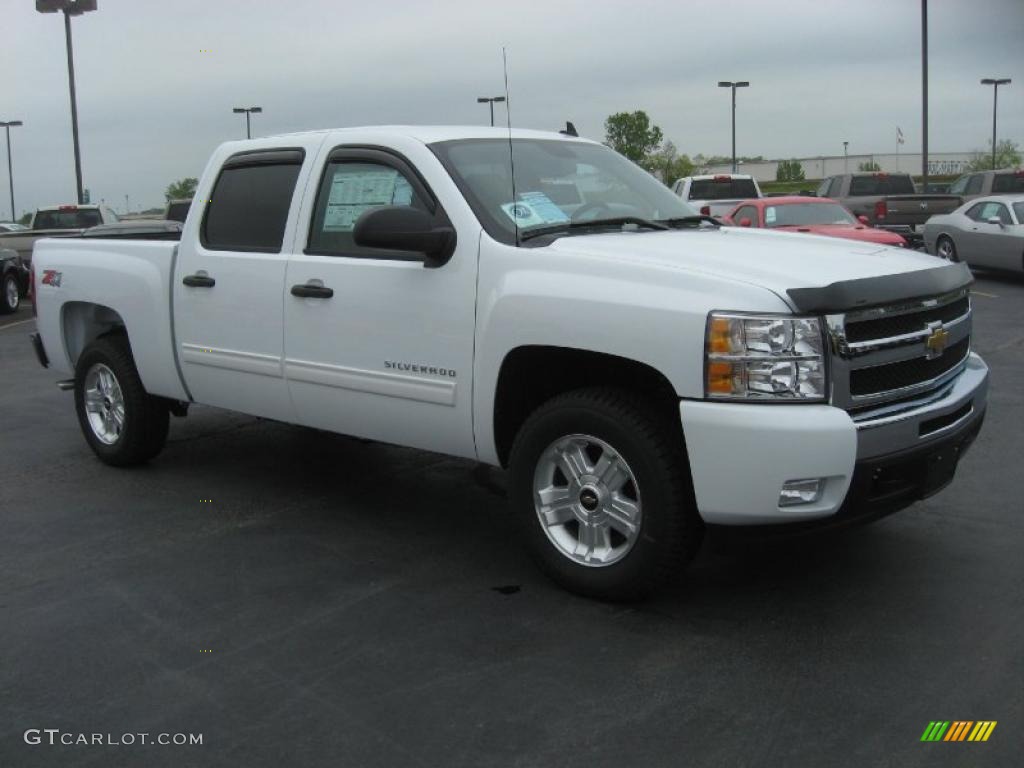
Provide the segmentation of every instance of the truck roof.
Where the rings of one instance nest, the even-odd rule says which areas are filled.
[[[464,139],[507,139],[509,135],[508,127],[472,126],[408,125],[385,125],[383,126],[362,126],[294,132],[265,137],[273,139],[295,136],[308,136],[351,133],[365,134],[369,132],[410,137],[427,144],[444,141]],[[599,143],[588,139],[566,135],[558,132],[519,128],[512,128],[511,133],[512,139],[533,139],[566,140],[594,143]]]
[[[36,212],[42,212],[68,210],[80,210],[99,209],[101,205],[95,204],[69,204],[45,206],[37,208]]]

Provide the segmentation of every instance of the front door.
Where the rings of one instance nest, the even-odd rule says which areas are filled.
[[[1000,202],[988,201],[979,204],[981,209],[977,212],[977,218],[972,222],[970,263],[1000,269],[1015,269],[1019,267],[1020,251],[1020,239],[1007,206]],[[998,218],[1000,223],[988,223],[993,218]]]
[[[478,235],[463,238],[468,229],[463,228],[451,261],[438,268],[426,268],[419,254],[364,248],[353,244],[352,227],[363,210],[380,205],[410,205],[430,212],[438,223],[448,223],[446,212],[424,179],[404,157],[385,149],[341,147],[329,152],[313,207],[303,220],[310,223],[287,266],[285,301],[285,370],[299,422],[341,433],[474,458],[471,392]]]

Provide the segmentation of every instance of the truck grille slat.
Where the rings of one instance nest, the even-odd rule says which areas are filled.
[[[954,368],[965,358],[969,349],[969,338],[966,338],[947,348],[942,356],[929,360],[924,356],[898,362],[854,370],[850,374],[850,391],[853,396],[857,397],[906,388],[915,384],[932,380]]]
[[[927,323],[937,321],[948,323],[966,314],[969,310],[969,299],[965,296],[951,303],[921,312],[884,317],[874,319],[848,323],[846,327],[846,340],[851,343],[892,337],[921,330]]]

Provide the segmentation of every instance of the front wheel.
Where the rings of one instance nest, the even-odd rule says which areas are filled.
[[[20,305],[20,290],[18,281],[16,275],[11,272],[3,276],[2,285],[2,293],[0,293],[0,314],[10,314],[16,312]]]
[[[613,600],[634,600],[648,595],[681,570],[697,550],[702,534],[702,523],[696,511],[680,429],[671,429],[654,411],[628,392],[602,388],[581,390],[554,398],[531,415],[517,436],[510,461],[510,498],[532,555],[546,573],[565,588],[587,596]]]
[[[952,239],[947,236],[941,236],[938,240],[936,246],[936,253],[939,257],[951,262],[955,263],[959,261],[956,247]]]
[[[100,460],[114,466],[128,466],[144,463],[158,454],[165,444],[168,431],[169,413],[163,402],[146,393],[135,365],[127,338],[123,333],[98,338],[83,351],[76,365],[75,388],[76,409],[80,425],[87,442]]]

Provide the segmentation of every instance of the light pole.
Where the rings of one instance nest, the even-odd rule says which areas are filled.
[[[233,108],[233,112],[238,114],[245,113],[246,119],[247,139],[251,139],[251,130],[250,115],[253,114],[262,113],[262,108],[258,106],[243,108]]]
[[[848,172],[848,141],[843,141],[844,153],[844,174]]]
[[[10,127],[17,127],[23,125],[22,121],[0,121],[0,125],[6,129],[6,137],[10,195],[11,217],[12,222],[16,221],[12,164],[11,153]]]
[[[42,13],[50,13],[63,12],[65,29],[73,140],[75,163],[77,199],[79,204],[83,204],[84,200],[81,163],[81,156],[79,142],[77,109],[71,26],[70,17],[97,10],[97,0],[36,0],[36,11]]]
[[[749,81],[719,81],[717,86],[725,88],[731,88],[732,94],[732,172],[736,173],[737,169],[736,154],[736,89],[749,86]]]
[[[488,103],[490,110],[490,125],[494,127],[494,103],[503,103],[506,101],[506,97],[502,96],[497,96],[493,97],[477,97],[477,103]]]
[[[928,97],[929,93],[928,80],[928,39],[927,0],[921,0],[921,20],[922,84],[922,189],[927,191],[929,170],[928,159],[929,150],[928,145],[928,130],[929,126],[928,113]]]
[[[983,85],[993,85],[993,122],[992,145],[992,170],[996,170],[996,129],[997,107],[998,87],[1001,85],[1007,85],[1011,83],[1011,78],[1001,78],[997,79],[991,78],[985,78],[980,81]]]

